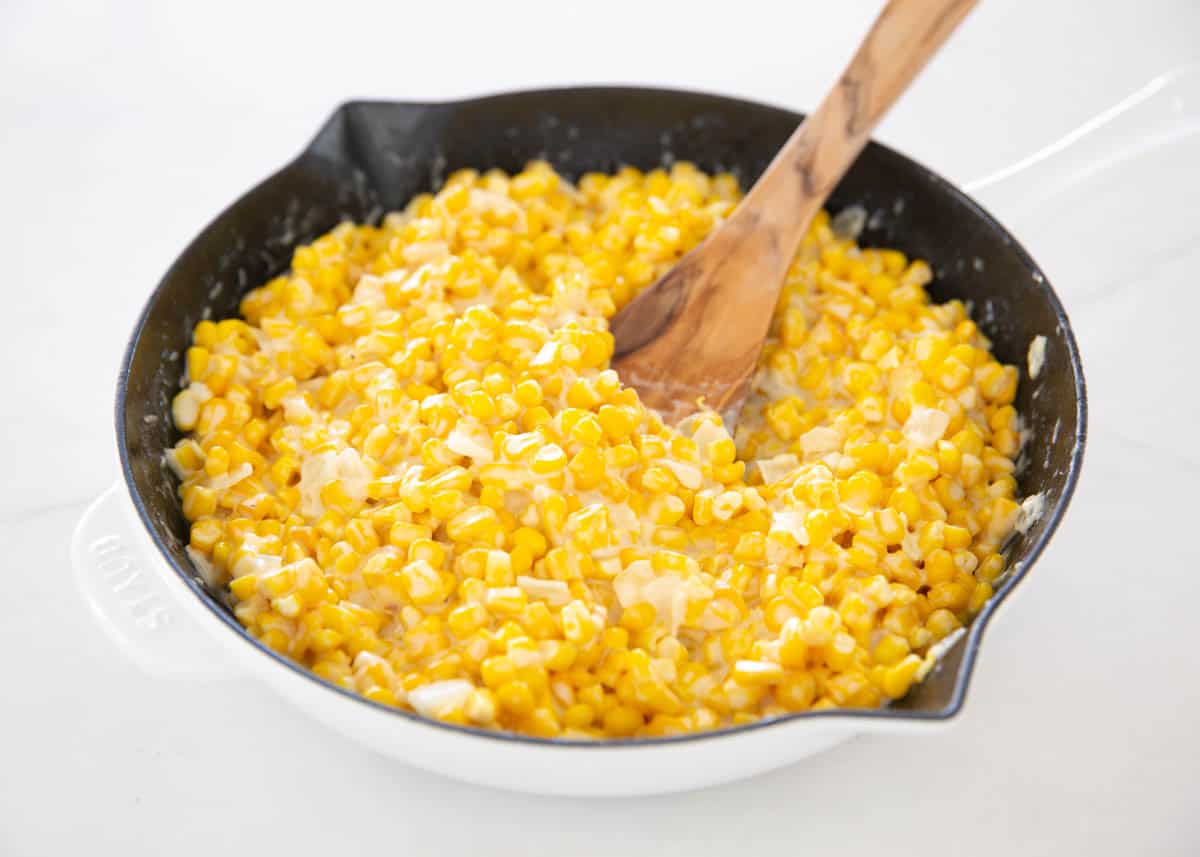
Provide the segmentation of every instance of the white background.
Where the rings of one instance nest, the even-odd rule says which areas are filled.
[[[99,632],[75,591],[67,560],[68,535],[86,503],[114,480],[111,402],[116,363],[139,306],[178,251],[223,205],[295,154],[337,102],[353,96],[428,100],[535,85],[605,82],[681,85],[809,109],[831,81],[878,6],[868,2],[530,2],[271,5],[243,2],[67,4],[1,0],[0,14],[0,474],[0,855],[119,854],[725,854],[759,849],[792,853],[1034,855],[1197,854],[1200,850],[1200,768],[1197,532],[1196,273],[1200,252],[1199,138],[1106,175],[1014,224],[1062,294],[1081,340],[1092,398],[1092,435],[1082,484],[1067,521],[1021,593],[990,628],[965,714],[938,737],[862,739],[772,775],[703,792],[650,799],[587,802],[524,797],[467,787],[391,763],[321,729],[253,682],[169,682],[142,675]],[[987,0],[884,124],[878,136],[959,182],[993,171],[1054,139],[1159,73],[1200,55],[1200,4],[1192,0],[1041,2]]]

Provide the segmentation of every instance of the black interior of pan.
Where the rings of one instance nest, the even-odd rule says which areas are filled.
[[[131,341],[118,391],[117,424],[125,473],[140,513],[166,556],[202,598],[240,633],[218,594],[203,592],[184,550],[186,533],[173,478],[163,467],[163,453],[177,438],[169,419],[171,399],[179,387],[183,354],[196,321],[236,314],[240,295],[286,269],[293,249],[345,219],[370,220],[403,205],[413,194],[435,188],[447,172],[460,167],[519,169],[531,158],[545,158],[567,176],[631,164],[644,169],[685,159],[708,171],[732,170],[748,187],[801,119],[794,113],[738,100],[695,93],[643,89],[593,88],[516,93],[436,106],[358,101],[341,106],[299,158],[246,194],[212,222],[179,257],[151,297]],[[1009,234],[968,198],[924,167],[878,144],[869,144],[828,203],[832,211],[858,204],[869,213],[862,243],[894,247],[928,260],[937,274],[931,291],[938,300],[957,298],[970,302],[999,359],[1022,367],[1022,382],[1017,406],[1030,433],[1020,475],[1023,494],[1043,493],[1047,512],[1009,547],[1013,571],[995,603],[1021,580],[1065,509],[1080,461],[1084,430],[1084,390],[1076,347],[1059,303],[1038,269]],[[890,709],[861,716],[947,717],[960,707],[980,635],[993,604],[927,682]],[[1032,338],[1047,338],[1046,369],[1035,381],[1027,378],[1024,362]]]

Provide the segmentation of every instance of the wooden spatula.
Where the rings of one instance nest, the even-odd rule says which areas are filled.
[[[879,120],[974,5],[977,0],[889,0],[843,74],[814,112],[801,124],[731,216],[659,281],[644,291],[611,320],[615,343],[613,364],[625,383],[637,389],[643,401],[660,411],[669,423],[697,410],[699,401],[730,419],[739,410],[767,334],[785,274],[812,219],[862,149]]]

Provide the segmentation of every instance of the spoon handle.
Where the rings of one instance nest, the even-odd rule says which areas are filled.
[[[889,0],[835,86],[786,143],[730,219],[744,218],[744,225],[774,232],[781,264],[789,264],[811,220],[862,149],[878,122],[928,61],[971,10],[978,0]]]

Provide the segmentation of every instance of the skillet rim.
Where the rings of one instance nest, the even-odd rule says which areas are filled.
[[[174,260],[146,300],[129,337],[118,374],[114,415],[122,475],[128,495],[146,532],[170,568],[209,611],[254,649],[300,676],[357,703],[416,724],[468,737],[557,749],[629,749],[672,746],[748,734],[797,721],[866,723],[885,722],[936,724],[950,721],[962,713],[986,628],[999,607],[1028,575],[1059,526],[1077,487],[1088,433],[1087,391],[1078,345],[1063,305],[1044,273],[1019,241],[972,197],[917,161],[873,139],[867,143],[874,156],[889,160],[903,170],[922,172],[939,190],[968,210],[973,217],[1008,243],[1051,307],[1063,337],[1077,395],[1075,404],[1076,428],[1062,492],[1048,515],[1045,527],[1024,556],[1006,574],[1001,585],[968,627],[950,698],[940,710],[906,711],[890,708],[807,711],[706,731],[672,736],[607,739],[556,739],[447,723],[366,699],[321,677],[258,641],[174,558],[157,531],[136,484],[128,449],[125,415],[131,364],[150,315],[165,287],[197,242],[242,202],[282,174],[300,165],[307,157],[318,155],[323,139],[356,106],[432,112],[447,111],[519,99],[531,101],[552,96],[701,98],[716,105],[780,114],[798,125],[804,114],[761,102],[697,90],[619,85],[590,85],[511,90],[480,96],[428,102],[353,98],[338,105],[303,149],[296,156],[231,202],[205,225]]]

